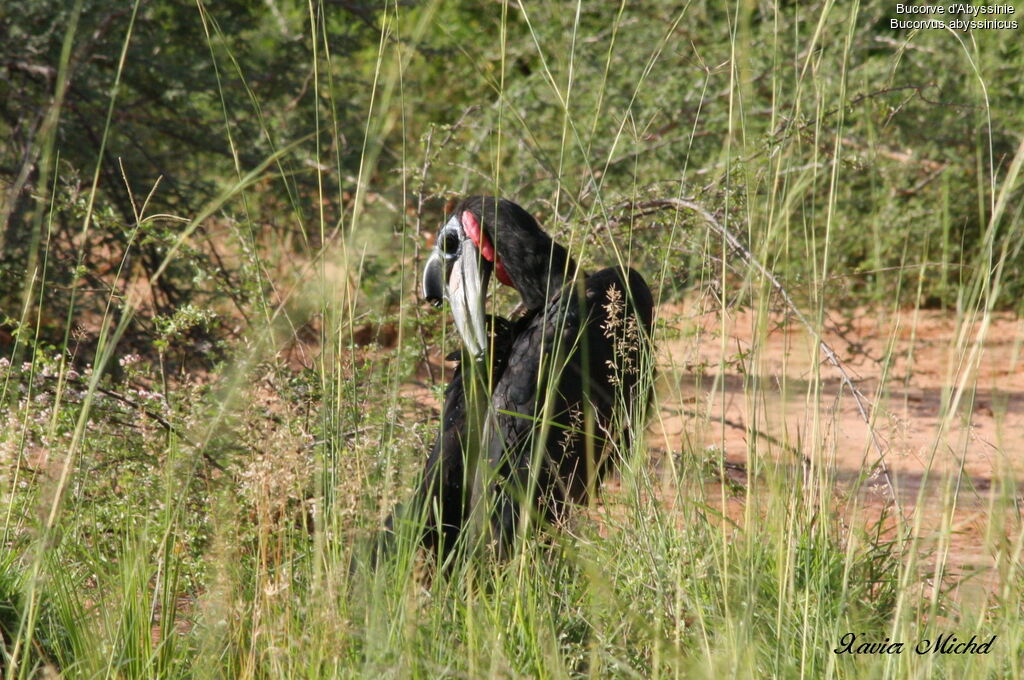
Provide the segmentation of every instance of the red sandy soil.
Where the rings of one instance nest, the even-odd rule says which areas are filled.
[[[662,338],[658,348],[660,416],[650,427],[648,439],[652,449],[678,455],[712,446],[724,452],[733,477],[744,483],[752,454],[802,467],[801,457],[835,471],[839,489],[850,497],[834,505],[849,525],[871,523],[886,506],[909,520],[923,548],[944,551],[942,523],[952,525],[947,561],[954,574],[980,569],[985,589],[997,583],[991,568],[997,547],[1012,550],[1022,530],[1014,508],[1019,501],[1019,482],[1024,476],[1024,373],[1021,369],[1024,322],[1010,315],[959,319],[951,312],[913,310],[882,313],[870,310],[828,314],[822,337],[835,351],[856,386],[863,392],[870,428],[838,369],[827,362],[810,333],[795,319],[786,320],[779,314],[701,308],[698,304],[661,307],[660,318],[676,337]],[[858,477],[880,459],[880,452],[890,473],[857,485]],[[729,501],[727,514],[738,519],[744,500],[741,495]],[[1000,505],[995,524],[990,523],[993,499],[1002,496]]]
[[[949,578],[977,571],[957,597],[982,596],[999,582],[993,567],[998,549],[1013,556],[1021,534],[1019,480],[1024,481],[1024,321],[1007,314],[961,318],[951,311],[924,310],[880,311],[863,309],[825,314],[822,338],[835,352],[847,374],[865,397],[862,405],[870,426],[838,370],[826,361],[814,338],[798,320],[776,313],[706,307],[707,299],[658,308],[658,408],[648,430],[648,443],[657,467],[664,468],[667,461],[693,455],[714,459],[704,451],[724,452],[729,481],[748,486],[750,471],[776,461],[793,469],[806,485],[815,485],[815,471],[833,471],[837,480],[833,511],[843,514],[844,526],[871,528],[884,511],[888,536],[912,531],[926,567],[944,558]],[[702,503],[726,498],[726,515],[741,524],[752,498],[741,491],[722,492],[711,465],[703,482]],[[655,492],[667,508],[679,497],[678,478],[664,473]],[[423,407],[438,407],[429,388],[405,384],[402,392]],[[607,479],[599,513],[616,513],[619,482]],[[888,472],[864,480],[882,457]],[[751,465],[752,455],[762,458],[759,466]],[[894,518],[901,515],[906,522],[901,529]],[[432,364],[436,380],[442,367]]]

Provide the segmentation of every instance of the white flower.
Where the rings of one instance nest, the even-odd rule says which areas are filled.
[[[137,354],[129,354],[124,356],[119,359],[119,365],[124,368],[131,366],[139,362],[142,358]]]

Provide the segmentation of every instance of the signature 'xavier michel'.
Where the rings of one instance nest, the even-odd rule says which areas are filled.
[[[988,654],[998,636],[994,635],[987,641],[980,643],[976,635],[972,635],[969,640],[962,640],[952,633],[940,634],[933,639],[923,638],[914,645],[913,649],[916,654]],[[907,644],[900,641],[892,641],[887,637],[882,640],[870,640],[864,635],[859,636],[852,631],[843,635],[837,647],[832,650],[836,655],[849,654],[902,654]]]

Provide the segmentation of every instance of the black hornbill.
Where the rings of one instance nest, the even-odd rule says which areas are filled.
[[[633,431],[640,429],[651,389],[651,333],[653,300],[645,280],[632,269],[614,267],[584,276],[564,248],[549,237],[527,211],[508,200],[477,196],[463,199],[440,230],[424,271],[423,297],[437,305],[448,299],[463,346],[460,363],[445,393],[440,432],[427,461],[425,471],[414,502],[388,519],[389,531],[397,516],[411,518],[425,526],[421,542],[446,556],[468,525],[481,526],[503,551],[530,510],[535,520],[550,521],[560,518],[571,503],[584,503],[608,467],[615,444],[628,447]],[[491,273],[518,292],[526,312],[514,322],[485,314],[485,295]]]

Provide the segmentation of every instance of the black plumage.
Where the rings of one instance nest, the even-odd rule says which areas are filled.
[[[462,367],[471,359],[458,350],[446,358],[459,361],[446,388],[441,413],[440,431],[428,457],[413,503],[398,510],[387,519],[387,530],[391,533],[396,516],[401,516],[415,523],[425,522],[422,544],[431,549],[449,551],[454,545],[466,520],[471,501],[470,484],[466,483],[466,462],[463,452],[463,439],[466,433],[466,386]],[[495,384],[503,375],[513,338],[513,325],[506,319],[492,315],[489,319],[490,343],[494,350],[486,367],[489,372],[485,383]]]
[[[413,502],[392,516],[423,523],[422,543],[446,555],[471,521],[471,513],[479,502],[485,503],[487,535],[502,550],[508,547],[531,509],[535,521],[548,522],[560,519],[572,504],[585,502],[610,465],[612,450],[629,447],[633,434],[640,430],[651,387],[651,335],[653,304],[651,293],[643,278],[630,268],[609,267],[586,277],[565,250],[544,233],[532,216],[513,202],[487,197],[471,197],[459,204],[441,232],[424,280],[425,294],[435,302],[442,287],[450,300],[466,348],[446,390],[439,433]],[[465,294],[459,305],[450,289],[467,283],[451,271],[470,257],[478,258],[477,266],[483,290],[492,272],[517,290],[527,311],[513,323],[493,316],[478,333],[463,332],[483,317],[483,296]],[[475,392],[469,388],[474,375],[481,389]]]

